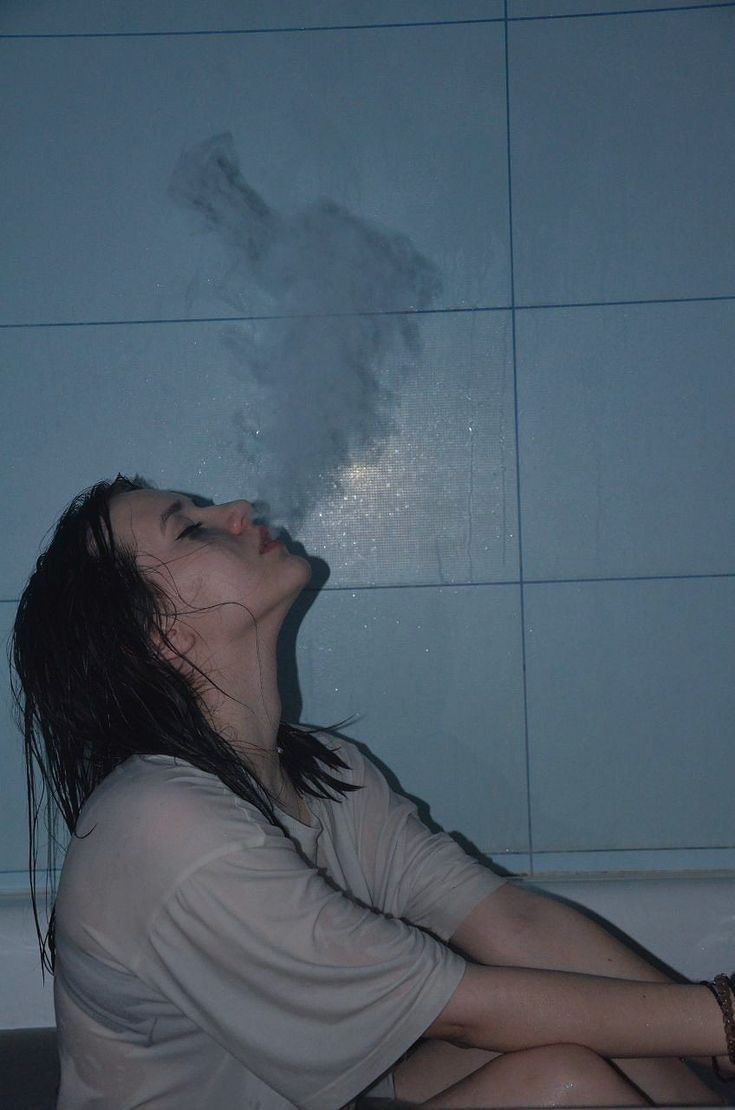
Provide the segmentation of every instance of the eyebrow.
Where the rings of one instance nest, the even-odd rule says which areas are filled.
[[[163,534],[167,522],[171,516],[181,511],[183,507],[183,504],[181,500],[176,500],[163,511],[160,517],[160,525],[161,531]]]

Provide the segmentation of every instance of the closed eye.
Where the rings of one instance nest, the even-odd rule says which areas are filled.
[[[177,540],[193,534],[197,531],[202,528],[202,521],[194,524],[190,525],[181,532],[177,538]]]

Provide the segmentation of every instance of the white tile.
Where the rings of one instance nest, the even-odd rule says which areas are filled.
[[[17,607],[14,602],[0,601],[0,654],[3,664],[0,668],[0,805],[2,813],[0,843],[0,893],[29,891],[29,837],[27,779],[24,736],[18,718],[19,712],[11,689],[10,670],[4,661],[8,659]],[[48,834],[48,795],[34,760],[33,769],[36,797],[37,829],[37,882],[40,900],[39,909],[43,907],[43,892],[47,874],[49,839]],[[69,837],[62,816],[58,813],[56,835],[59,846],[56,863],[61,866]],[[35,938],[34,926],[29,927]]]
[[[639,12],[644,15],[658,9],[670,9],[712,6],[712,0],[508,0],[508,19],[518,18],[587,15],[602,15],[616,13]]]
[[[732,738],[735,721],[735,695],[732,678],[735,579],[530,585],[525,588],[526,657],[531,814],[534,852],[562,852],[584,849],[587,853],[630,850],[732,848],[731,789],[735,767]]]
[[[375,460],[349,467],[343,475],[343,490],[316,507],[303,531],[308,550],[328,561],[333,573],[328,584],[401,584],[506,581],[518,579],[516,476],[510,320],[504,312],[424,316],[420,330],[423,348],[409,380],[395,398],[394,429]]]
[[[732,295],[735,284],[735,216],[731,197],[735,166],[735,147],[723,139],[730,131],[735,105],[735,7],[600,18],[524,21],[509,24],[509,47],[515,298],[517,304],[561,304],[621,300]]]
[[[4,895],[0,900],[0,926],[3,942],[0,951],[0,976],[4,985],[0,1003],[0,1030],[51,1028],[55,1023],[54,998],[54,978],[48,974],[41,976],[40,954],[32,905],[28,894],[14,892],[8,885],[6,876],[0,875],[0,890]],[[48,922],[44,909],[44,897],[42,892],[38,900],[38,914],[42,929],[46,929]],[[5,1092],[10,1087],[6,1079]],[[18,1101],[10,1095],[12,1102]],[[30,1102],[27,1096],[23,1101]]]
[[[350,25],[401,24],[425,21],[503,19],[504,0],[277,0],[207,0],[206,5],[199,0],[125,0],[124,6],[114,0],[66,0],[62,6],[54,0],[4,0],[0,14],[0,34],[108,34],[223,32]]]
[[[735,869],[735,847],[718,846],[701,848],[651,848],[620,849],[614,847],[601,850],[589,849],[582,847],[572,851],[535,850],[533,854],[533,875],[557,877],[564,875],[602,876],[613,879],[634,876],[674,875],[731,874]]]
[[[240,497],[272,499],[277,484],[287,498],[291,474],[310,501],[309,515],[294,533],[310,553],[326,560],[332,572],[327,586],[502,581],[518,579],[512,369],[508,313],[464,313],[417,316],[419,348],[414,356],[392,347],[387,353],[385,375],[392,392],[387,421],[381,408],[334,408],[317,380],[297,381],[290,391],[268,391],[243,378],[220,324],[8,329],[0,332],[0,373],[4,383],[3,496],[9,515],[0,561],[0,597],[17,598],[46,532],[68,501],[86,486],[117,473],[139,473],[163,488],[183,489],[219,501]],[[272,465],[266,461],[258,471],[245,457],[241,420],[252,404],[268,416]],[[322,466],[335,462],[332,440],[349,425],[354,450],[338,474],[322,474]],[[253,329],[257,340],[282,334],[289,324],[270,320]],[[367,443],[358,448],[354,425]],[[313,407],[311,395],[319,389],[320,404]],[[309,480],[295,472],[308,466]]]
[[[504,852],[527,852],[525,764],[518,586],[477,586],[473,587],[323,592],[309,611],[297,635],[298,673],[303,700],[302,720],[319,725],[333,724],[354,713],[360,718],[344,729],[346,735],[363,743],[396,777],[404,792],[430,806],[432,819],[448,831],[457,831],[500,863]]]
[[[735,402],[732,353],[735,336],[735,310],[729,301],[521,312],[517,314],[517,361],[524,577],[528,579],[732,573],[735,544],[735,447],[731,428]]]
[[[384,28],[304,34],[215,36],[0,39],[0,68],[11,85],[2,122],[2,140],[8,157],[0,206],[0,249],[5,263],[0,294],[2,321],[16,323],[128,320],[279,313],[282,289],[266,293],[246,277],[233,288],[233,260],[198,215],[179,207],[166,192],[181,151],[217,134],[231,131],[243,176],[271,209],[289,219],[325,197],[377,229],[402,235],[437,267],[444,287],[436,306],[495,306],[509,303],[504,37],[502,23]],[[386,303],[380,288],[350,308],[395,310],[416,307],[410,295]]]
[[[0,784],[2,811],[2,835],[0,839],[0,883],[3,871],[27,871],[28,859],[28,810],[23,737],[15,718],[15,707],[10,686],[9,671],[5,662],[16,611],[15,604],[0,601],[0,642],[3,665],[0,669]],[[44,870],[46,863],[46,841],[44,840],[40,865]]]

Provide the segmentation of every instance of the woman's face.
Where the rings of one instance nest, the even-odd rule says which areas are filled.
[[[110,512],[115,539],[133,546],[140,569],[167,592],[180,622],[212,648],[235,641],[253,630],[253,618],[260,625],[269,620],[279,626],[296,596],[311,578],[311,567],[305,559],[290,553],[281,542],[264,549],[269,537],[264,528],[251,525],[252,506],[244,500],[199,508],[185,495],[159,490],[140,490],[121,493],[111,501]]]

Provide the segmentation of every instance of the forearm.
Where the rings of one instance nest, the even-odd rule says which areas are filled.
[[[543,907],[540,914],[540,921],[527,938],[534,955],[532,966],[545,966],[594,974],[654,982],[675,982],[670,976],[656,968],[600,925],[575,909],[547,898],[550,913]],[[614,1061],[624,1073],[660,1104],[681,1100],[712,1105],[715,1096],[684,1061],[677,1059],[636,1058]],[[553,949],[551,963],[543,963],[544,937],[548,938]],[[697,1057],[687,1053],[691,1057],[709,1066],[711,1057]],[[564,936],[564,944],[559,943],[558,936]],[[537,965],[536,958],[543,961]]]
[[[722,1052],[725,1040],[719,1007],[705,986],[639,982],[565,972],[524,968],[470,965],[458,990],[428,1035],[458,1040],[468,1046],[504,1052],[557,1043],[581,1044],[608,1058],[675,1057],[686,1055],[710,1055]]]
[[[484,942],[481,933],[472,937],[473,958],[489,963],[545,968],[659,983],[674,982],[671,978],[637,954],[600,925],[576,909],[540,895],[530,912],[519,921],[517,928],[504,933],[507,939],[502,948],[490,948],[489,937]],[[619,1068],[659,1103],[667,1103],[683,1095],[693,1103],[708,1098],[709,1090],[686,1064],[672,1057],[667,1059],[614,1059]],[[709,1056],[698,1061],[709,1065]]]

